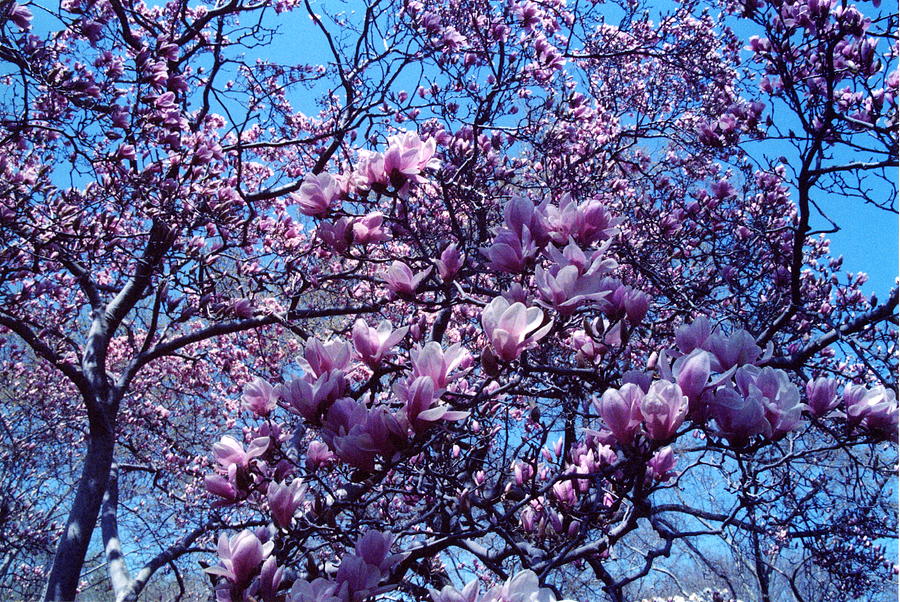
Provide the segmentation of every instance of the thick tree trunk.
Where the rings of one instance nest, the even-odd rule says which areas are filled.
[[[105,421],[108,423],[97,429],[93,428],[87,451],[77,492],[67,521],[66,528],[59,542],[47,583],[45,600],[50,601],[74,600],[77,591],[81,570],[90,540],[96,524],[112,466],[115,437],[112,421]]]

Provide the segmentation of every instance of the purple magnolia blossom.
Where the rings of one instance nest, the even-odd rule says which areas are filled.
[[[444,392],[443,388],[436,388],[434,380],[429,376],[420,376],[414,378],[410,384],[395,387],[395,392],[405,402],[404,411],[408,422],[413,430],[419,432],[425,429],[431,423],[439,420],[454,421],[466,418],[469,413],[464,411],[453,411],[448,406],[438,403]]]
[[[382,278],[392,293],[405,296],[413,296],[421,284],[431,273],[433,268],[431,267],[424,271],[414,274],[408,265],[400,261],[394,261],[384,273],[382,273]]]
[[[591,200],[581,204],[576,204],[568,193],[561,197],[558,208],[548,204],[543,208],[544,218],[544,223],[551,239],[558,244],[564,244],[571,238],[580,245],[586,246],[612,238],[618,231],[617,227],[623,219],[613,217],[600,201]]]
[[[390,553],[393,537],[387,534],[369,530],[358,539],[353,553],[346,554],[342,559],[333,580],[318,578],[311,582],[300,579],[294,585],[288,597],[288,602],[354,602],[369,599],[378,593],[378,584],[389,575],[391,570],[404,556]]]
[[[671,446],[666,446],[655,453],[647,463],[648,469],[648,475],[652,478],[661,481],[667,480],[672,477],[672,472],[677,461]]]
[[[645,394],[637,385],[628,383],[618,389],[610,388],[605,391],[599,400],[595,400],[594,404],[606,426],[612,434],[617,442],[624,444],[630,444],[639,427],[643,417],[641,413],[641,404]]]
[[[758,435],[771,436],[772,432],[771,424],[766,420],[764,407],[761,399],[756,396],[745,397],[730,387],[722,387],[715,393],[711,406],[711,412],[721,433],[736,445],[743,445],[753,436]]]
[[[755,363],[761,359],[762,351],[756,344],[755,340],[747,331],[740,329],[727,336],[717,332],[710,336],[706,343],[706,349],[713,354],[713,369],[717,372],[723,372],[732,367]]]
[[[245,385],[242,398],[242,404],[243,408],[248,410],[259,416],[266,416],[276,407],[278,396],[274,387],[262,378],[257,378]]]
[[[537,576],[532,570],[523,570],[509,578],[506,582],[493,588],[481,595],[478,588],[477,580],[472,580],[461,592],[447,585],[439,592],[435,589],[430,591],[433,602],[575,602],[570,600],[558,600],[551,589],[541,587]],[[556,515],[552,511],[549,515]]]
[[[688,398],[684,396],[678,384],[662,380],[653,383],[641,402],[640,409],[648,436],[654,440],[665,440],[672,437],[683,422],[688,410]]]
[[[344,253],[348,250],[353,239],[353,223],[348,217],[342,217],[332,223],[323,221],[319,226],[317,232],[322,241],[337,253]]]
[[[237,465],[233,464],[226,469],[228,475],[224,476],[218,474],[206,475],[204,478],[204,487],[210,493],[224,499],[213,503],[214,507],[224,506],[235,502],[239,500],[244,492],[237,486]]]
[[[515,360],[526,348],[546,335],[552,327],[552,321],[541,327],[545,315],[540,309],[534,307],[528,308],[523,304],[518,302],[511,305],[504,297],[496,297],[491,302],[481,313],[481,320],[483,328],[490,344],[496,354],[501,360],[509,362]]]
[[[555,309],[564,316],[570,315],[580,306],[587,303],[598,303],[609,293],[602,288],[602,277],[598,272],[587,275],[580,274],[577,267],[573,265],[568,265],[555,271],[548,271],[539,266],[535,269],[535,282],[538,294],[545,305]]]
[[[408,332],[408,327],[404,327],[394,330],[390,322],[384,319],[380,324],[377,329],[369,327],[363,318],[358,318],[354,324],[352,331],[352,338],[355,349],[360,359],[372,368],[377,367],[385,358],[389,357],[391,348],[399,342]]]
[[[308,470],[313,471],[326,465],[334,459],[334,454],[330,451],[325,443],[313,440],[307,445],[306,459],[305,464]]]
[[[286,599],[286,602],[346,602],[346,597],[342,597],[337,595],[338,586],[334,581],[319,577],[310,582],[301,579],[297,579],[291,589]]]
[[[297,362],[304,371],[304,378],[312,382],[328,372],[340,370],[344,371],[351,362],[351,347],[347,342],[336,340],[324,342],[310,336],[307,340],[303,351]]]
[[[459,344],[452,345],[445,350],[436,341],[430,341],[424,345],[412,350],[410,354],[413,370],[412,377],[425,376],[431,378],[437,388],[445,388],[451,382],[463,376],[466,372],[459,372],[451,376],[454,371],[458,369],[466,370],[472,363],[471,354]]]
[[[435,158],[436,142],[434,138],[429,138],[424,142],[415,131],[388,137],[388,148],[384,154],[383,161],[384,172],[391,178],[401,175],[409,177],[416,176],[428,168],[440,168],[440,161]]]
[[[243,445],[230,436],[226,435],[221,438],[221,440],[213,445],[213,454],[215,459],[224,469],[228,470],[230,466],[234,465],[243,469],[247,468],[251,460],[262,455],[267,451],[270,441],[270,437],[259,437],[252,440],[245,452]]]
[[[315,380],[305,378],[292,380],[289,384],[280,386],[278,390],[280,396],[288,405],[288,409],[299,414],[311,423],[318,424],[321,416],[336,399],[344,396],[347,388],[347,383],[342,370],[332,370],[325,372]]]
[[[452,243],[445,248],[439,259],[435,261],[441,279],[446,282],[452,280],[465,262],[465,255],[460,253],[455,243]]]
[[[338,400],[329,410],[322,431],[322,437],[339,458],[348,464],[364,470],[372,470],[377,455],[389,458],[406,443],[406,432],[397,419],[382,406],[370,410],[365,405],[348,398]]]
[[[837,383],[834,379],[823,377],[819,377],[808,382],[805,389],[807,398],[807,404],[812,415],[816,417],[822,417],[826,415],[839,405],[840,399],[837,395]]]
[[[898,426],[898,405],[895,392],[880,385],[868,390],[860,385],[846,385],[843,395],[848,421],[852,425],[860,425],[888,439],[896,439]]]
[[[514,274],[523,272],[527,266],[533,262],[539,251],[538,247],[533,241],[530,230],[526,228],[521,234],[508,230],[502,230],[498,233],[490,247],[480,251],[488,260],[488,268],[500,272]]]
[[[290,196],[297,204],[301,213],[308,216],[323,217],[329,212],[334,201],[338,199],[342,193],[341,183],[337,178],[327,173],[320,174],[307,174],[298,192]]]
[[[555,245],[548,245],[545,253],[556,265],[550,270],[555,274],[560,269],[567,266],[572,266],[576,267],[580,275],[603,274],[609,273],[617,267],[617,262],[605,254],[609,244],[589,254],[584,252],[581,247],[575,244],[574,240],[570,239],[568,244],[560,251]]]
[[[537,246],[543,247],[550,241],[544,223],[542,212],[546,206],[546,202],[537,208],[529,198],[519,196],[511,199],[504,207],[504,220],[507,229],[522,238],[527,231],[530,238],[534,240]]]
[[[247,587],[262,563],[271,553],[274,548],[274,542],[261,543],[256,534],[248,530],[244,530],[230,538],[223,532],[218,541],[218,555],[220,562],[220,566],[206,568],[204,572],[222,576],[238,587]]]
[[[352,226],[353,242],[359,244],[367,244],[381,242],[388,240],[390,236],[389,232],[383,228],[383,214],[379,212],[373,212],[353,221]]]
[[[735,372],[735,380],[738,389],[744,396],[758,399],[765,409],[765,416],[771,427],[771,437],[776,438],[780,437],[794,429],[800,423],[804,406],[800,401],[800,391],[790,380],[785,372],[768,367],[761,369],[752,365],[744,365]]]
[[[290,484],[274,482],[268,485],[267,495],[270,513],[276,526],[286,529],[290,527],[296,510],[303,504],[306,491],[306,487],[301,479],[293,479]]]
[[[284,567],[278,567],[275,556],[271,556],[264,561],[258,578],[248,592],[248,595],[253,596],[260,600],[271,600],[276,599],[277,592],[280,586],[284,576]]]
[[[387,176],[385,172],[384,159],[384,155],[380,153],[366,150],[360,150],[356,168],[352,177],[355,187],[364,190],[379,185],[384,185],[387,181]]]
[[[690,324],[683,325],[677,329],[675,335],[676,345],[683,354],[688,354],[697,349],[706,349],[706,344],[713,331],[713,327],[709,320],[705,317],[701,316],[696,319]]]

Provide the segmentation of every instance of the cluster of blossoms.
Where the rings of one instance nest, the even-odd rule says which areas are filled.
[[[329,578],[319,577],[311,581],[296,579],[284,599],[288,602],[358,602],[379,593],[378,584],[404,556],[390,553],[393,537],[377,531],[369,531],[358,538],[353,552],[344,555],[333,576]],[[256,533],[245,530],[231,537],[221,534],[218,544],[219,565],[205,569],[207,573],[223,577],[216,588],[216,599],[221,602],[231,602],[237,600],[274,600],[284,578],[285,568],[278,565],[273,552],[275,543],[263,528]]]
[[[477,579],[470,582],[460,591],[450,586],[445,586],[441,591],[431,590],[431,597],[434,602],[573,602],[569,600],[557,600],[553,590],[541,587],[536,574],[530,570],[523,570],[511,577],[505,582],[490,589],[482,594]]]
[[[323,218],[329,215],[344,200],[355,194],[363,194],[368,191],[385,192],[392,188],[399,196],[408,195],[412,186],[423,181],[421,175],[425,170],[440,168],[440,163],[435,157],[436,141],[433,137],[423,141],[414,131],[389,137],[387,149],[384,154],[372,151],[360,151],[357,166],[347,175],[334,175],[327,173],[307,174],[298,192],[292,195],[292,199],[301,213],[309,216]],[[365,239],[357,242],[375,242],[373,235],[366,236],[364,230],[370,228],[370,223],[358,222],[361,228],[353,228],[357,237]]]

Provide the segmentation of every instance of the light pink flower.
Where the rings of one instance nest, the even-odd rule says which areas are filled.
[[[434,260],[441,278],[444,282],[451,281],[465,262],[465,255],[460,253],[455,243],[452,243],[445,248],[441,255],[439,260]]]
[[[303,503],[306,491],[306,487],[300,478],[292,480],[290,484],[273,482],[268,485],[267,495],[270,512],[276,526],[286,529],[290,527],[295,512]]]
[[[315,174],[310,173],[306,175],[298,192],[290,196],[297,204],[301,213],[308,216],[323,217],[329,212],[334,201],[341,196],[341,185],[338,179],[327,173]]]
[[[648,462],[648,473],[650,477],[660,481],[668,480],[672,476],[672,472],[677,461],[671,446],[666,446],[655,453]]]
[[[534,307],[528,308],[523,304],[518,302],[511,305],[504,297],[496,297],[491,302],[481,313],[481,320],[484,331],[492,348],[500,359],[507,362],[515,360],[526,348],[546,335],[552,327],[552,321],[543,326],[544,315],[540,309]]]
[[[306,342],[302,355],[296,360],[305,373],[304,378],[313,381],[327,372],[337,370],[345,370],[351,361],[351,348],[349,344],[343,341],[333,340],[324,343],[316,338],[310,337]]]
[[[815,379],[811,379],[806,386],[807,404],[812,415],[818,417],[824,416],[839,405],[840,399],[837,395],[837,382],[833,379],[824,377],[820,377]]]
[[[206,568],[205,572],[223,576],[236,585],[243,587],[247,586],[254,574],[263,562],[271,553],[274,548],[274,544],[272,540],[263,545],[255,534],[247,529],[230,538],[223,532],[218,541],[218,555],[220,562],[220,566]]]
[[[213,455],[217,462],[226,470],[232,465],[236,465],[240,468],[247,468],[251,460],[264,454],[268,448],[270,441],[270,437],[260,437],[252,440],[246,451],[241,443],[230,436],[226,435],[221,438],[221,440],[213,445]]]
[[[673,436],[678,428],[683,422],[688,410],[688,398],[684,396],[678,384],[662,380],[653,383],[641,402],[640,410],[644,420],[647,435],[654,440],[666,440]]]
[[[408,265],[400,261],[394,261],[388,269],[382,274],[382,278],[387,285],[390,291],[398,295],[413,296],[421,284],[431,273],[433,268],[431,267],[424,271],[414,274]]]
[[[352,225],[353,239],[354,243],[361,244],[367,244],[381,242],[388,240],[391,236],[383,227],[383,214],[379,212],[374,212],[354,221]]]
[[[359,317],[354,324],[352,331],[352,338],[355,349],[361,360],[373,368],[379,365],[385,358],[389,357],[391,348],[399,342],[408,333],[408,327],[404,327],[394,330],[390,322],[384,319],[380,324],[377,329],[369,327],[365,320]]]
[[[618,389],[610,388],[605,391],[599,400],[595,400],[594,404],[607,428],[611,431],[616,440],[623,445],[631,443],[640,425],[642,418],[640,407],[644,397],[644,393],[637,385],[628,383]]]
[[[262,378],[257,378],[245,385],[242,398],[242,406],[258,416],[267,416],[271,411],[275,409],[277,402],[277,395],[274,387]]]

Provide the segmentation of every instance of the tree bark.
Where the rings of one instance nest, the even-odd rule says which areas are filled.
[[[59,601],[74,600],[77,592],[81,570],[90,540],[97,520],[109,477],[112,464],[115,440],[113,428],[104,428],[103,432],[95,433],[92,427],[91,436],[74,502],[67,521],[66,528],[59,542],[49,577],[44,598],[48,601]]]

